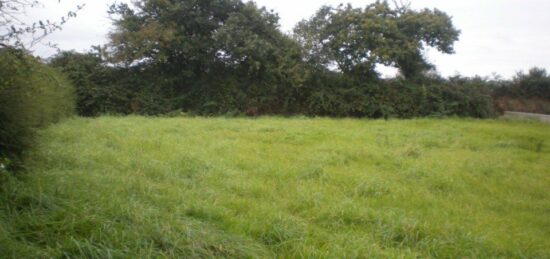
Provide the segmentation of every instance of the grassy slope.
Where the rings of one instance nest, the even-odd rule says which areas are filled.
[[[97,119],[75,119],[52,127],[42,133],[41,145],[31,156],[28,175],[21,181],[4,177],[0,193],[0,251],[6,256],[83,256],[103,258],[110,257],[184,256],[267,257],[365,257],[426,256],[449,257],[465,256],[550,257],[550,127],[540,123],[451,119],[390,121],[262,118],[258,119],[189,118],[157,119],[134,117],[122,118],[105,117]]]

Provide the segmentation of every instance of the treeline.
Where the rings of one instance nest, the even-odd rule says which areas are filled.
[[[475,78],[456,77],[445,79],[435,75],[435,67],[424,58],[424,51],[427,47],[449,54],[454,53],[453,46],[460,33],[453,25],[450,17],[438,9],[413,10],[406,6],[393,6],[383,0],[360,8],[344,5],[320,8],[314,16],[299,23],[290,35],[280,32],[277,14],[249,2],[245,3],[239,0],[199,0],[178,1],[140,0],[133,6],[122,4],[113,5],[109,12],[114,22],[114,29],[110,35],[110,43],[89,53],[64,52],[53,58],[50,64],[66,72],[77,88],[77,108],[80,115],[89,116],[111,113],[161,114],[179,111],[203,115],[219,115],[298,114],[328,116],[347,116],[377,118],[407,118],[423,116],[466,116],[483,118],[493,116],[510,106],[501,101],[496,106],[493,97],[498,96],[519,96],[520,89],[535,95],[533,86],[526,87],[523,82],[536,75],[520,75],[511,82],[498,82]],[[381,79],[375,68],[380,65],[398,68],[399,74],[395,79]]]
[[[433,66],[423,57],[423,50],[428,47],[447,53],[453,53],[453,44],[458,39],[459,31],[453,27],[451,17],[438,10],[413,10],[405,6],[393,6],[383,0],[358,9],[346,4],[336,7],[323,7],[312,17],[299,23],[290,36],[281,32],[276,14],[251,2],[245,3],[239,0],[164,1],[154,0],[140,0],[133,6],[122,4],[113,5],[110,9],[115,28],[110,35],[110,43],[89,53],[64,52],[53,58],[50,63],[65,72],[77,87],[77,108],[80,115],[89,116],[111,113],[161,114],[177,111],[206,115],[268,114],[372,117],[394,117],[405,118],[435,115],[453,115],[479,117],[487,117],[494,114],[490,91],[481,81],[461,78],[445,79],[433,76]],[[375,68],[380,65],[393,66],[399,70],[399,77],[389,80],[381,79]]]

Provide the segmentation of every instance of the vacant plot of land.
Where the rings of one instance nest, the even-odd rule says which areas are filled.
[[[56,257],[61,256],[97,258],[196,257],[310,257],[325,258],[384,257],[550,257],[550,126],[541,123],[494,120],[434,119],[374,121],[345,119],[265,118],[260,119],[104,117],[96,119],[74,119],[42,131],[39,147],[29,155],[28,172],[21,180],[3,176],[0,195],[0,257]]]

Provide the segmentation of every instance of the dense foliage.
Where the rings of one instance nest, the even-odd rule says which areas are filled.
[[[453,27],[450,17],[437,9],[417,11],[404,7],[391,8],[387,2],[376,2],[363,9],[359,8],[354,8],[350,5],[334,8],[326,6],[322,7],[311,19],[300,22],[295,29],[295,36],[301,44],[308,60],[315,64],[327,67],[335,64],[346,76],[355,77],[364,80],[376,76],[375,66],[379,64],[398,67],[403,76],[409,79],[415,79],[434,66],[427,62],[423,55],[424,48],[431,47],[448,54],[454,53],[453,45],[458,39],[459,31]]]
[[[253,2],[244,3],[232,0],[207,1],[139,1],[134,10],[124,3],[111,7],[111,13],[120,17],[115,22],[115,29],[111,34],[111,42],[109,46],[110,61],[133,70],[137,69],[146,75],[152,73],[154,77],[141,80],[142,86],[152,91],[154,86],[167,95],[174,97],[171,102],[175,109],[196,110],[208,113],[217,113],[232,110],[242,110],[260,105],[263,110],[280,110],[291,96],[286,92],[297,86],[296,67],[300,65],[300,47],[278,29],[278,18],[275,14],[257,6]],[[144,86],[155,84],[151,87]]]
[[[497,109],[502,111],[507,110],[540,113],[550,114],[550,76],[545,69],[535,67],[528,71],[528,73],[520,72],[510,81],[499,82],[497,86],[494,89],[494,98]]]
[[[115,4],[109,10],[114,22],[114,29],[110,34],[110,43],[89,53],[64,52],[53,58],[51,64],[62,69],[77,86],[78,112],[86,117],[109,113],[132,114],[160,114],[183,111],[205,115],[218,114],[238,115],[281,114],[297,114],[330,116],[381,117],[457,116],[487,117],[495,115],[494,91],[525,96],[525,91],[538,96],[544,87],[546,75],[544,71],[533,71],[527,76],[520,76],[511,83],[496,82],[478,78],[457,77],[445,79],[434,76],[434,67],[424,56],[424,50],[430,48],[449,54],[454,53],[453,46],[460,33],[453,25],[450,17],[438,9],[413,10],[406,6],[391,6],[387,1],[378,1],[363,8],[355,8],[350,5],[334,7],[323,6],[312,18],[299,22],[291,35],[283,34],[279,28],[277,15],[250,2],[244,3],[239,0],[140,0],[133,5]],[[381,79],[375,68],[380,65],[391,66],[399,69],[399,76],[393,79]],[[496,111],[504,110],[498,104]],[[523,85],[514,88],[507,85]]]
[[[3,47],[0,51],[0,160],[0,166],[5,167],[9,164],[17,166],[24,150],[32,144],[35,128],[55,122],[73,113],[74,106],[73,89],[66,79],[55,70],[43,64],[21,51]]]
[[[336,8],[322,7],[315,16],[298,24],[292,36],[280,32],[276,13],[239,0],[170,1],[164,0],[141,0],[133,6],[125,4],[113,5],[110,10],[115,26],[107,46],[93,53],[84,54],[65,52],[52,59],[51,64],[64,70],[77,86],[79,113],[87,116],[108,113],[123,113],[158,114],[173,111],[183,111],[204,114],[295,114],[370,117],[409,117],[435,115],[490,116],[492,105],[486,90],[477,83],[428,78],[428,72],[433,67],[423,56],[423,50],[428,47],[447,53],[453,53],[453,43],[458,39],[459,31],[453,27],[450,17],[438,10],[412,10],[406,7],[392,7],[386,2],[377,2],[360,9],[349,6]],[[381,80],[375,70],[378,64],[398,67],[403,77],[391,80]]]
[[[125,108],[130,91],[130,89],[123,88],[119,81],[114,81],[117,76],[117,70],[102,65],[101,56],[93,53],[81,54],[73,52],[63,52],[50,62],[52,66],[61,68],[64,73],[68,76],[75,86],[76,97],[76,104],[78,113],[85,116],[91,116],[103,113],[125,113],[129,111]]]
[[[493,110],[489,87],[481,79],[455,78],[445,80],[428,80],[422,83],[414,83],[401,79],[385,80],[373,85],[368,85],[364,87],[338,88],[327,88],[312,95],[309,101],[310,113],[314,115],[367,117],[378,118],[382,117],[386,118],[391,117],[409,118],[423,116],[449,116],[453,115],[485,118],[493,115]]]
[[[533,98],[537,97],[539,98],[550,99],[550,76],[545,69],[536,67],[529,70],[528,73],[520,72],[515,76],[511,82],[507,82],[495,92],[497,95],[506,96],[513,96],[529,98]]]

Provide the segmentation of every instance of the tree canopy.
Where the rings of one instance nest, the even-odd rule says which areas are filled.
[[[109,9],[114,21],[115,29],[110,35],[111,41],[108,48],[112,62],[129,66],[139,66],[157,70],[166,82],[165,86],[183,96],[199,95],[203,105],[218,103],[227,96],[221,97],[221,93],[234,96],[245,96],[246,101],[240,100],[241,106],[256,106],[260,102],[265,104],[282,102],[280,91],[282,86],[296,85],[290,81],[295,74],[294,69],[300,61],[299,45],[279,30],[278,15],[251,2],[244,3],[239,0],[192,0],[188,1],[174,0],[143,0],[137,2],[132,6],[125,4],[114,5]],[[198,98],[192,98],[192,102],[196,102]],[[190,103],[184,101],[182,107]]]
[[[446,82],[442,79],[427,77],[425,72],[434,66],[423,56],[426,48],[433,48],[444,53],[453,53],[453,46],[459,35],[447,14],[438,10],[414,10],[406,6],[391,6],[387,1],[378,1],[361,8],[344,5],[336,7],[322,7],[313,17],[298,24],[292,34],[285,34],[280,29],[278,15],[272,11],[259,7],[255,3],[238,0],[139,0],[129,4],[120,3],[111,6],[109,10],[114,26],[109,43],[98,53],[80,56],[75,53],[63,53],[53,60],[52,64],[61,68],[76,84],[80,114],[95,115],[107,112],[126,113],[159,114],[179,110],[202,114],[302,114],[332,116],[407,117],[435,114],[453,114],[487,116],[491,111],[486,92],[475,82]],[[377,65],[395,66],[405,78],[381,81],[376,71]]]
[[[347,74],[371,77],[375,77],[375,64],[380,64],[397,67],[405,78],[415,78],[434,66],[426,60],[423,54],[424,48],[431,47],[441,52],[450,54],[454,52],[453,45],[458,38],[460,32],[454,28],[450,17],[442,11],[425,9],[419,11],[413,10],[406,6],[397,6],[393,9],[387,1],[378,1],[363,8],[355,8],[350,5],[341,5],[335,8],[327,6],[322,7],[312,18],[299,22],[294,31],[295,38],[300,42],[310,62],[325,66],[336,65],[339,70]]]

